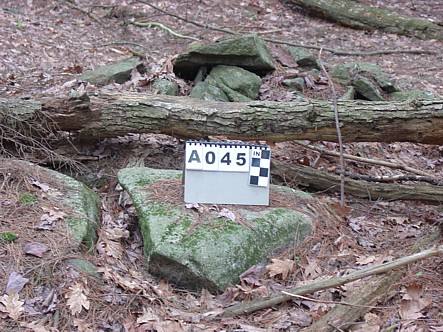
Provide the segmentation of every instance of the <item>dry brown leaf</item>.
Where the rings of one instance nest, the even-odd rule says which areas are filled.
[[[371,263],[375,261],[376,257],[373,255],[367,257],[365,256],[357,256],[356,264],[359,265],[366,265]]]
[[[240,281],[246,283],[257,286],[261,285],[260,279],[260,275],[263,270],[266,267],[262,264],[256,264],[240,275]]]
[[[200,301],[199,301],[201,308],[206,309],[211,309],[215,307],[214,298],[214,297],[209,291],[204,288],[203,288],[201,292]]]
[[[52,208],[42,207],[42,209],[46,212],[40,217],[40,221],[39,224],[35,227],[38,229],[46,230],[50,230],[55,226],[55,222],[56,222],[63,219],[66,215],[63,211],[59,211],[56,207]]]
[[[162,322],[158,322],[153,325],[155,331],[162,332],[183,332],[187,330],[183,324],[179,321],[164,321]]]
[[[299,264],[303,269],[304,267],[304,272],[303,272],[306,279],[313,279],[320,275],[322,271],[320,267],[315,260],[308,257],[306,257],[306,259],[307,263],[299,263]]]
[[[32,180],[31,183],[33,185],[39,188],[44,192],[47,192],[50,188],[48,184],[44,183],[42,183],[36,180]]]
[[[67,298],[67,304],[74,315],[81,312],[83,307],[84,308],[89,311],[90,303],[86,295],[89,291],[81,283],[77,283],[70,287],[69,286],[69,291],[65,294],[65,298]]]
[[[235,222],[236,218],[236,215],[230,210],[226,208],[224,208],[218,213],[218,217],[224,217],[234,222]]]
[[[269,277],[273,277],[280,274],[282,275],[282,280],[286,280],[286,279],[288,275],[293,269],[295,265],[295,261],[287,259],[283,260],[275,259],[271,259],[272,263],[266,266],[266,268],[269,272]]]
[[[26,254],[32,255],[36,257],[41,258],[45,252],[49,251],[49,247],[44,244],[36,242],[30,242],[32,243],[28,243],[24,246],[24,250]]]
[[[8,313],[9,317],[16,321],[20,316],[24,309],[23,306],[24,302],[19,300],[19,295],[15,293],[9,294],[11,295],[6,294],[1,297],[0,298],[0,302],[5,306],[4,311]]]
[[[23,288],[24,286],[29,280],[28,278],[24,278],[23,275],[17,272],[12,272],[9,276],[8,282],[6,288],[6,294],[10,294],[12,290],[14,294],[18,294]]]
[[[110,240],[105,237],[101,237],[101,240],[97,242],[96,247],[97,251],[101,254],[104,255],[118,259],[121,259],[122,256],[124,251],[122,245],[118,242]]]
[[[141,324],[153,322],[157,322],[161,320],[161,317],[154,312],[153,308],[149,307],[143,307],[143,314],[137,318],[137,324]]]
[[[406,293],[400,303],[399,313],[401,318],[407,320],[414,320],[425,316],[420,312],[432,303],[432,299],[428,298],[423,298],[421,297],[423,293],[423,289],[421,285],[411,284],[406,289]]]
[[[379,332],[382,324],[380,317],[373,313],[368,313],[364,315],[364,322],[362,323],[357,323],[350,326],[349,331],[350,332]]]
[[[24,327],[31,330],[33,332],[49,332],[56,331],[56,329],[54,328],[45,326],[46,322],[47,324],[46,320],[42,320],[40,321],[36,321],[29,323],[21,323],[20,326]]]
[[[74,326],[76,326],[78,330],[78,332],[93,332],[93,330],[91,327],[92,324],[88,323],[84,320],[76,318],[73,319],[74,323]]]

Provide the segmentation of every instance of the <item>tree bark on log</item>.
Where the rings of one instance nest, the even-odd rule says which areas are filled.
[[[349,27],[371,31],[376,30],[382,30],[387,32],[416,37],[422,39],[432,39],[443,40],[443,26],[438,25],[426,20],[403,16],[389,10],[380,9],[364,5],[356,1],[344,0],[287,0],[292,4],[299,6],[317,16],[323,17]]]
[[[38,101],[30,99],[0,99],[0,125],[10,125],[15,121],[28,121],[46,117],[50,118],[59,130],[71,132],[76,137],[82,139],[100,139],[125,135],[129,133],[161,133],[177,137],[200,139],[210,136],[224,136],[229,139],[258,140],[277,142],[294,140],[337,141],[333,105],[331,101],[315,100],[306,100],[294,102],[261,102],[235,103],[204,101],[192,98],[130,93],[122,94],[106,94],[89,97],[85,95],[77,98],[61,97],[45,97]],[[430,144],[443,144],[443,100],[413,100],[401,102],[338,101],[341,130],[344,142],[384,142],[405,141]]]
[[[345,177],[345,192],[361,198],[368,198],[372,200],[379,198],[387,200],[416,200],[443,203],[443,187],[434,185],[410,184],[399,184],[375,183],[362,180],[354,180]],[[273,176],[276,176],[283,181],[289,183],[294,182],[297,186],[310,188],[319,191],[330,191],[335,192],[340,190],[340,186],[341,180],[339,176],[308,167],[299,165],[293,165],[277,160],[273,160],[271,170]]]

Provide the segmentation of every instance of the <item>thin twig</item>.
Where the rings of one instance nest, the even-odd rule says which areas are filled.
[[[394,163],[375,159],[371,159],[352,155],[343,153],[343,157],[346,159],[353,160],[359,162],[378,165],[396,169],[400,169],[406,171],[419,175],[429,177],[433,177],[433,175],[423,171],[401,164]],[[316,147],[315,146],[298,141],[293,142],[297,144],[315,151],[317,151],[323,154],[339,157],[340,155],[339,153]]]
[[[97,47],[104,47],[114,45],[129,45],[139,47],[143,49],[143,46],[139,44],[133,42],[129,42],[130,41],[126,42],[110,42],[102,44],[97,45]]]
[[[65,0],[61,0],[60,2],[61,2],[69,7],[70,7],[79,11],[85,14],[98,23],[101,23],[100,19],[99,19],[92,13],[82,8],[75,4]]]
[[[438,51],[422,50],[417,49],[407,50],[401,50],[397,49],[395,50],[391,49],[381,50],[366,52],[353,52],[322,47],[322,46],[309,45],[305,45],[276,39],[264,38],[265,41],[271,42],[276,44],[280,44],[297,47],[301,47],[310,49],[321,50],[326,51],[335,55],[350,56],[371,56],[391,54],[438,54]]]
[[[339,332],[346,332],[343,330],[339,327],[334,325],[330,322],[328,322],[329,327],[330,326],[335,330]]]
[[[426,182],[438,186],[443,186],[443,181],[433,177],[429,177],[417,175],[406,174],[402,174],[386,176],[372,176],[361,174],[349,172],[345,172],[346,177],[348,177],[352,179],[368,181],[369,182],[386,182],[409,181]]]
[[[193,21],[190,20],[185,17],[175,14],[166,11],[152,4],[142,0],[137,1],[144,4],[145,4],[169,16],[174,17],[185,22],[195,25],[195,26],[215,31],[223,32],[229,34],[235,35],[237,33],[227,29],[219,28],[200,23]]]
[[[320,66],[328,81],[328,84],[331,88],[333,95],[333,103],[335,122],[339,148],[339,153],[340,175],[340,207],[344,207],[344,203],[345,196],[344,198],[345,190],[344,192],[345,182],[345,164],[343,154],[343,143],[341,131],[339,118],[339,114],[337,102],[337,95],[334,84],[325,68],[321,59],[322,50],[320,50],[318,59]]]
[[[137,22],[130,22],[130,24],[140,27],[148,27],[146,28],[154,27],[158,27],[168,32],[174,36],[178,38],[189,39],[196,41],[200,41],[199,39],[194,37],[182,35],[173,31],[172,29],[160,23],[156,22],[149,22],[145,23]]]
[[[350,273],[350,274],[310,283],[302,286],[297,286],[287,291],[293,295],[303,295],[317,292],[325,289],[337,287],[353,281],[378,274],[385,273],[428,258],[435,256],[443,255],[443,244],[408,256],[402,257],[396,260],[372,267]],[[293,297],[281,292],[267,298],[241,303],[228,308],[221,314],[224,316],[232,316],[250,313],[262,309],[274,306],[281,303],[291,300]]]
[[[290,46],[298,47],[302,47],[310,49],[321,50],[329,52],[336,55],[353,56],[372,56],[386,54],[439,54],[439,51],[417,50],[418,49],[410,50],[405,50],[391,49],[374,51],[366,52],[352,52],[328,48],[312,45],[305,45],[276,39],[268,38],[264,38],[264,40],[273,43],[278,44],[282,44]],[[227,29],[221,28],[199,23],[194,21],[190,20],[186,17],[171,13],[160,8],[148,2],[142,0],[138,0],[138,2],[145,4],[156,10],[161,12],[167,15],[202,28],[234,35],[238,33]]]
[[[283,294],[286,294],[292,297],[298,298],[303,300],[315,302],[319,303],[330,304],[344,305],[351,306],[366,308],[375,309],[390,309],[397,308],[392,306],[391,307],[371,306],[354,304],[346,302],[340,301],[328,301],[315,299],[307,297],[300,295],[289,293],[291,292],[282,291]]]

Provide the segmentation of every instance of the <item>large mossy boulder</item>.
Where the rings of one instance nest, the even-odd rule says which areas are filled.
[[[43,193],[34,195],[38,205],[42,200],[42,210],[49,208],[59,212],[63,215],[63,219],[67,224],[72,237],[70,241],[83,250],[90,250],[95,245],[97,238],[97,230],[100,224],[100,207],[101,203],[98,195],[82,183],[70,177],[60,173],[25,161],[6,159],[0,159],[0,163],[20,181],[21,176],[32,180],[35,186],[42,188]],[[41,215],[36,215],[35,225],[41,219]]]
[[[184,78],[193,80],[201,67],[211,68],[218,65],[224,65],[237,66],[259,75],[262,75],[275,69],[273,62],[272,56],[263,39],[255,34],[249,34],[238,37],[219,41],[209,45],[199,44],[191,45],[187,52],[180,54],[175,61],[174,66],[174,72]]]
[[[191,90],[190,96],[196,98],[207,100],[212,100],[238,102],[245,102],[255,100],[258,96],[261,83],[261,78],[255,74],[239,67],[220,65],[213,68],[210,73],[206,78],[204,82],[198,82],[192,91]]]
[[[182,191],[182,171],[168,170],[158,170],[141,167],[121,169],[118,175],[119,182],[130,194],[138,215],[144,243],[144,252],[149,265],[150,272],[173,283],[193,290],[205,288],[213,292],[221,292],[229,285],[238,283],[240,274],[283,248],[293,245],[301,241],[310,233],[313,212],[306,208],[307,203],[313,200],[309,195],[279,187],[273,187],[271,194],[280,197],[274,201],[286,202],[290,201],[297,205],[297,210],[281,205],[267,207],[237,206],[228,205],[224,207],[236,216],[235,221],[220,214],[221,206],[194,205],[186,206],[183,202]]]

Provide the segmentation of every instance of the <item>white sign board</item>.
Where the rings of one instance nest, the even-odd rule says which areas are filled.
[[[222,142],[188,141],[186,145],[184,180],[184,199],[186,203],[240,204],[255,205],[269,205],[270,156],[271,152],[268,145],[258,145],[243,143]]]

